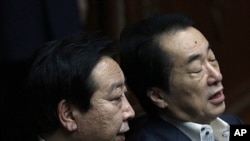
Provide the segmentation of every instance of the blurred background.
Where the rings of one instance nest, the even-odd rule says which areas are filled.
[[[233,113],[238,115],[245,123],[250,124],[250,115],[248,110],[250,109],[250,13],[249,9],[250,5],[250,1],[246,0],[234,1],[236,0],[25,0],[21,1],[17,0],[1,0],[0,5],[0,43],[1,87],[0,91],[1,95],[1,106],[6,116],[5,117],[7,121],[11,121],[14,126],[16,124],[14,119],[18,118],[22,122],[24,117],[21,115],[26,111],[20,111],[22,105],[25,105],[25,93],[20,93],[22,88],[23,83],[22,79],[25,75],[25,61],[40,44],[52,40],[67,36],[80,34],[83,32],[93,32],[97,30],[103,31],[108,36],[115,40],[119,40],[119,35],[122,29],[126,26],[144,19],[157,12],[170,13],[174,12],[183,13],[191,17],[196,23],[196,27],[205,35],[212,46],[220,65],[223,76],[224,92],[226,96],[226,113]],[[135,97],[131,94],[129,99],[136,112],[136,119],[140,119],[140,117],[144,115],[142,110]]]

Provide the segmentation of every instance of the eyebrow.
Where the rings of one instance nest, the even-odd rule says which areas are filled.
[[[189,64],[195,60],[199,59],[200,57],[201,59],[201,54],[194,54],[190,56],[189,55],[187,62],[186,60],[186,64]],[[207,52],[211,49],[211,45],[209,44],[207,48]]]

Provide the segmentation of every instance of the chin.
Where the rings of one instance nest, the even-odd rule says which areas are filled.
[[[216,118],[217,117],[224,113],[226,107],[225,106],[225,102],[222,103],[218,106],[213,109],[213,114]]]

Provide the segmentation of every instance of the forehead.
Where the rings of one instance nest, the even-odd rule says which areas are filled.
[[[122,71],[117,63],[112,58],[108,57],[102,57],[96,65],[93,70],[91,74],[91,76],[96,84],[98,84],[98,86],[104,87],[110,84],[111,85],[113,83],[117,83],[121,81],[123,82],[124,80],[123,72]]]
[[[159,41],[160,45],[164,51],[169,52],[170,55],[175,58],[176,57],[186,57],[191,55],[195,53],[201,53],[205,48],[206,50],[208,46],[208,42],[207,40],[202,33],[195,28],[193,27],[188,27],[188,28],[167,34],[164,34],[161,36]]]

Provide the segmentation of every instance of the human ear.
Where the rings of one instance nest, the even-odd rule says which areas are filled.
[[[71,132],[76,130],[77,129],[77,125],[72,113],[74,109],[73,109],[72,105],[65,100],[61,100],[58,104],[58,109],[57,107],[58,115],[59,119],[63,127],[67,129],[67,130]]]
[[[156,106],[158,106],[158,107],[163,109],[167,107],[168,105],[164,98],[166,94],[167,93],[165,93],[160,89],[156,87],[154,87],[150,88],[147,92],[147,95]]]

